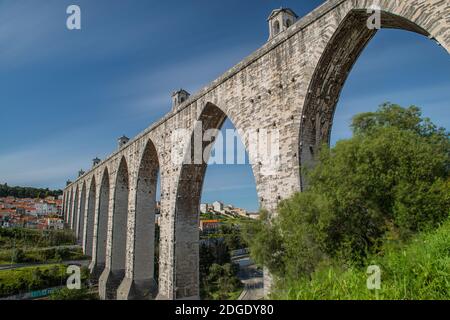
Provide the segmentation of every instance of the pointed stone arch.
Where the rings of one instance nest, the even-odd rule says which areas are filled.
[[[83,233],[83,242],[82,242],[85,254],[92,257],[93,248],[94,232],[95,214],[96,198],[97,190],[95,176],[93,176],[89,187],[87,195],[86,210],[86,218],[85,229]]]
[[[79,194],[79,199],[77,213],[77,219],[75,233],[78,240],[82,243],[83,239],[82,240],[83,235],[85,219],[85,217],[86,211],[85,213],[86,205],[86,183],[87,182],[83,181],[81,186],[81,190]]]
[[[132,227],[128,236],[128,241],[130,245],[127,251],[127,265],[126,276],[118,290],[118,299],[148,299],[155,298],[157,293],[157,282],[154,278],[155,244],[155,224],[156,198],[158,175],[160,168],[160,164],[156,147],[152,140],[148,139],[142,152],[137,164],[137,178],[134,187],[130,193],[130,205],[128,221]]]
[[[204,179],[210,154],[210,148],[215,140],[223,124],[228,117],[226,113],[215,104],[208,102],[203,109],[198,118],[188,146],[184,154],[184,161],[181,165],[177,186],[174,226],[175,230],[174,267],[173,269],[174,287],[173,299],[199,299],[200,295],[199,286],[199,209]],[[201,150],[195,147],[195,143],[196,139],[195,135],[202,135],[207,131],[213,129],[210,141],[201,141]],[[252,171],[255,178],[254,168],[252,165]]]
[[[73,190],[71,187],[68,191],[68,200],[66,210],[66,219],[65,221],[66,223],[70,228],[71,224],[71,214],[73,198]]]
[[[99,186],[99,190],[96,201],[93,244],[92,261],[90,267],[91,273],[93,278],[97,280],[100,275],[106,266],[106,257],[107,243],[108,223],[109,205],[110,197],[110,177],[108,168],[105,167],[100,177],[101,181]]]
[[[117,290],[125,275],[126,261],[126,246],[128,225],[127,224],[130,181],[128,164],[126,159],[123,155],[119,163],[116,173],[113,198],[110,202],[110,215],[112,208],[112,213],[110,221],[110,227],[108,237],[106,266],[99,280],[99,286],[100,296],[104,299],[117,299]]]
[[[74,199],[73,197],[72,207],[71,226],[71,227],[76,237],[77,227],[78,216],[79,194],[79,187],[77,184],[75,187]]]
[[[409,6],[403,1],[366,1],[362,5],[361,1],[350,1],[345,4],[352,6],[340,21],[337,28],[328,41],[319,59],[310,82],[302,112],[299,143],[300,167],[308,167],[313,165],[320,145],[329,144],[333,119],[335,111],[342,89],[351,70],[361,53],[376,33],[377,29],[369,29],[366,25],[371,12],[372,5],[380,4],[381,28],[394,28],[414,32],[432,38],[434,34],[438,34],[443,46],[449,53],[450,43],[449,35],[445,36],[442,23],[438,23],[436,17],[433,23],[432,11],[430,13],[424,6],[421,13],[420,7],[416,10],[406,10]],[[302,191],[307,185],[304,175],[301,175],[301,185]],[[391,5],[394,2],[402,3],[396,7]]]

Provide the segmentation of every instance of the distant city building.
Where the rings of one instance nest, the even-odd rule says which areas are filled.
[[[45,199],[17,198],[12,197],[0,198],[0,226],[4,228],[23,227],[37,229],[45,229],[49,228],[49,224],[46,218],[49,218],[61,215],[62,207],[62,199],[51,196]],[[57,220],[50,222],[50,228],[60,228],[59,222],[56,221],[62,219],[56,218]]]
[[[201,203],[200,206],[200,212],[203,213],[207,213],[208,211],[208,204],[204,203]]]
[[[46,228],[49,229],[60,230],[64,229],[64,220],[57,218],[47,218],[47,223]]]
[[[220,225],[220,220],[214,219],[216,220],[200,220],[200,230],[203,232],[212,232],[217,231]]]
[[[214,203],[213,201],[213,210],[217,212],[223,212],[224,207],[223,203],[219,201],[215,201]]]
[[[252,219],[257,219],[259,217],[259,213],[257,212],[250,212],[246,214],[247,216],[248,217]]]

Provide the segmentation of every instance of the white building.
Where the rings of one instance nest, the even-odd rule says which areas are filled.
[[[39,202],[35,203],[36,214],[43,215],[57,214],[58,213],[57,206],[53,204],[49,204],[45,202]]]
[[[223,210],[224,206],[222,202],[216,201],[214,202],[213,203],[213,207],[214,211],[219,212],[223,212]]]
[[[252,219],[258,219],[259,217],[259,212],[249,212],[245,215],[248,215],[246,216]]]
[[[208,211],[208,204],[204,203],[201,203],[200,206],[200,212],[203,213],[207,213]]]
[[[64,220],[60,219],[48,218],[47,221],[47,228],[49,229],[60,230],[64,229]]]

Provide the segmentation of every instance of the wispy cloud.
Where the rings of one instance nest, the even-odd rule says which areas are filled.
[[[129,75],[113,84],[108,90],[114,93],[117,108],[124,108],[139,115],[159,110],[167,112],[170,108],[171,100],[171,94],[175,89],[183,88],[194,94],[203,87],[206,86],[230,68],[257,47],[256,44],[248,44],[245,46],[239,46],[216,51],[210,51],[200,56],[189,57],[187,60],[179,60],[168,65],[161,66],[156,64],[150,69]]]

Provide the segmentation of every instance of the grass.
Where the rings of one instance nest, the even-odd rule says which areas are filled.
[[[16,255],[13,249],[0,250],[0,265],[8,265],[12,263],[55,263],[60,262],[64,260],[84,260],[88,258],[86,255],[84,255],[81,248],[36,248],[32,249],[24,250],[20,249],[16,249]],[[17,254],[17,250],[20,250],[20,254]]]
[[[67,288],[64,288],[58,289],[52,292],[49,297],[49,300],[99,300],[99,296],[98,296],[97,292],[95,292],[86,287],[82,287],[81,289],[77,290],[71,290]]]
[[[226,294],[227,298],[223,299],[223,294],[222,294],[218,292],[214,292],[210,293],[210,298],[206,300],[235,300],[239,299],[238,298],[241,294],[243,290],[243,287],[239,288],[234,291],[228,292]]]
[[[230,293],[229,292],[229,296],[228,300],[237,300],[243,291],[243,288],[241,288],[237,290]]]
[[[322,299],[341,300],[368,300],[375,299],[398,300],[450,300],[450,220],[448,220],[436,230],[418,235],[405,245],[386,245],[382,254],[367,259],[366,266],[377,265],[381,268],[381,290],[368,290],[366,284],[368,276],[365,268],[350,267],[346,269],[331,265],[319,267],[313,274],[311,279],[299,279],[276,284],[278,288],[284,288],[275,291],[272,298],[279,299],[312,300]]]
[[[7,249],[18,248],[26,249],[31,248],[40,248],[65,245],[75,245],[76,240],[72,230],[37,230],[22,228],[15,228],[11,229],[5,228],[0,228],[0,249],[7,250]]]
[[[61,264],[49,264],[37,266],[26,267],[9,270],[0,270],[0,297],[13,295],[63,285],[65,285],[67,279],[70,275],[66,273],[67,271],[67,265]],[[81,270],[81,280],[84,281],[89,277],[89,270],[84,267]]]
[[[0,296],[7,296],[40,289],[56,286],[64,284],[67,277],[66,272],[66,266],[61,264],[51,264],[35,267],[27,267],[10,270],[4,270],[0,271]]]

